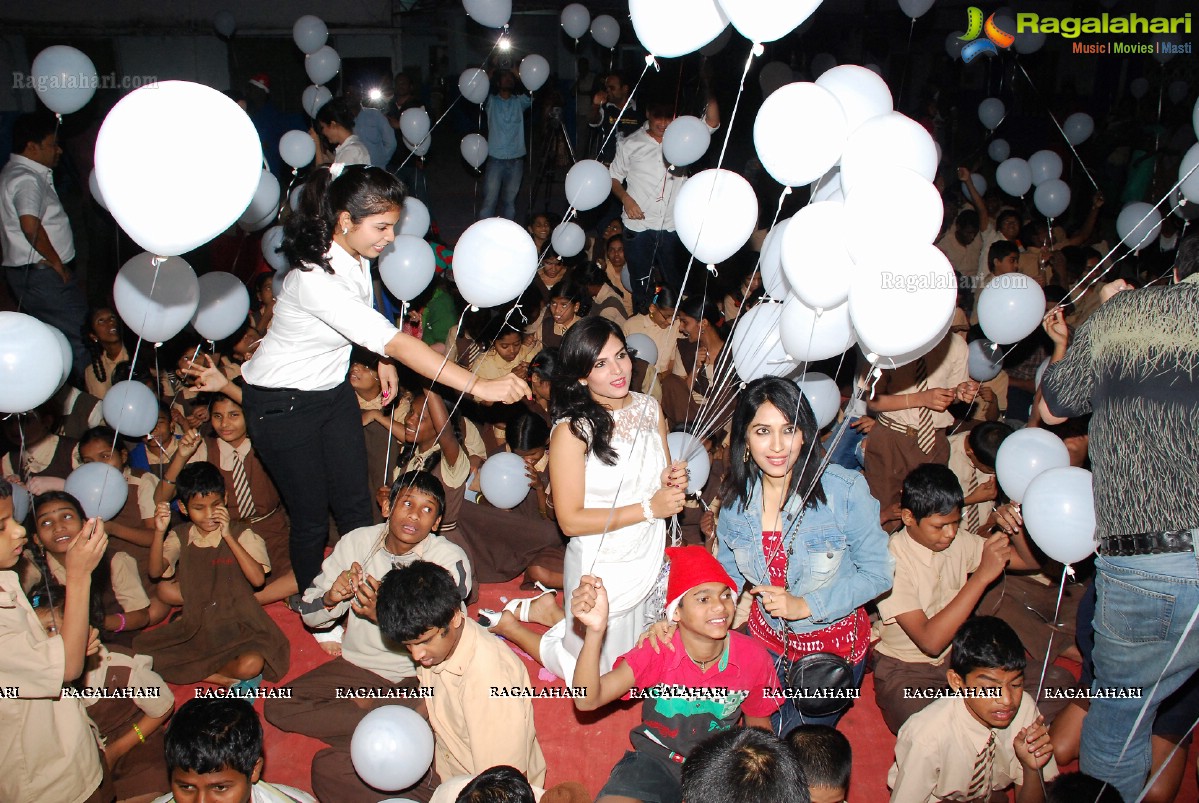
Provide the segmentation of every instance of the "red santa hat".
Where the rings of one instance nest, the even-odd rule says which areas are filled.
[[[683,596],[689,591],[700,585],[708,583],[720,583],[727,586],[736,593],[737,587],[720,563],[702,546],[669,547],[665,551],[670,564],[666,596],[668,603],[666,610],[667,620],[671,619]]]
[[[253,76],[249,79],[249,84],[256,87],[269,94],[270,92],[270,76],[264,73],[260,73]]]

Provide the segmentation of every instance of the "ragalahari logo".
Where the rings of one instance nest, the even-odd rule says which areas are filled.
[[[991,15],[985,19],[981,8],[970,6],[968,10],[968,30],[959,39],[967,43],[960,52],[964,63],[969,63],[980,55],[997,56],[1000,49],[1008,49],[1015,40],[1015,36],[999,28],[995,21],[995,14]],[[985,34],[985,39],[978,38]]]

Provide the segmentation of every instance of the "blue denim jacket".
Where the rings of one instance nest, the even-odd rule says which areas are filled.
[[[782,512],[783,542],[794,545],[788,565],[787,587],[790,594],[805,599],[811,611],[810,618],[788,622],[791,632],[802,634],[820,630],[838,621],[891,588],[895,562],[888,549],[888,536],[879,524],[879,503],[870,493],[863,475],[830,464],[820,478],[827,502],[807,510],[796,532],[791,529],[800,512],[801,495],[791,495]],[[752,489],[747,505],[734,504],[719,511],[717,534],[719,561],[735,582],[753,585],[771,585],[763,552],[761,520],[761,482]],[[764,613],[768,622],[777,629],[783,621]]]

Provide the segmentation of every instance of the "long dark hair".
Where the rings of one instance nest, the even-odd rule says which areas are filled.
[[[683,314],[700,322],[705,322],[716,334],[722,342],[727,341],[729,332],[721,311],[703,295],[688,295],[677,305],[677,313]]]
[[[588,389],[578,381],[590,374],[599,355],[611,336],[617,338],[623,348],[627,348],[624,333],[616,323],[601,317],[588,317],[581,319],[567,331],[558,350],[557,363],[552,386],[551,414],[554,419],[567,419],[572,433],[586,444],[589,452],[594,453],[605,465],[615,465],[619,457],[611,444],[615,424],[610,413],[592,398]]]
[[[742,459],[747,452],[747,432],[758,409],[765,403],[769,403],[778,409],[787,421],[799,428],[803,442],[796,464],[800,470],[792,470],[785,497],[812,489],[804,507],[814,507],[827,501],[817,473],[824,451],[819,439],[816,420],[808,402],[793,382],[777,377],[763,377],[749,383],[742,393],[732,417],[730,443],[730,463],[721,492],[722,505],[728,507],[738,502],[742,507],[747,503],[753,488],[761,480],[762,471],[752,459]]]
[[[555,298],[562,298],[572,303],[579,303],[579,308],[575,315],[576,318],[581,318],[587,315],[591,308],[592,299],[585,287],[575,281],[570,275],[557,283],[550,289],[547,300],[547,304]]]
[[[327,256],[340,213],[345,211],[356,225],[370,215],[386,213],[392,209],[401,208],[406,194],[403,183],[382,168],[360,165],[343,165],[339,176],[334,180],[328,167],[318,168],[304,184],[298,211],[289,217],[285,225],[281,250],[293,267],[307,271],[318,265],[331,275],[333,271]]]

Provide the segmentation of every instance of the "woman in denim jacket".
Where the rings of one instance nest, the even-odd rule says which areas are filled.
[[[817,474],[824,453],[811,407],[793,382],[770,376],[750,383],[742,394],[732,420],[730,469],[726,475],[717,527],[718,559],[735,581],[747,583],[754,598],[747,629],[771,651],[785,689],[788,665],[809,652],[831,652],[849,660],[854,668],[855,687],[861,684],[870,637],[870,623],[862,606],[891,588],[894,568],[885,533],[879,525],[879,507],[862,475],[831,464]],[[784,705],[774,716],[775,731],[784,736],[801,723],[835,724],[841,714],[818,718],[803,717],[794,705]]]

